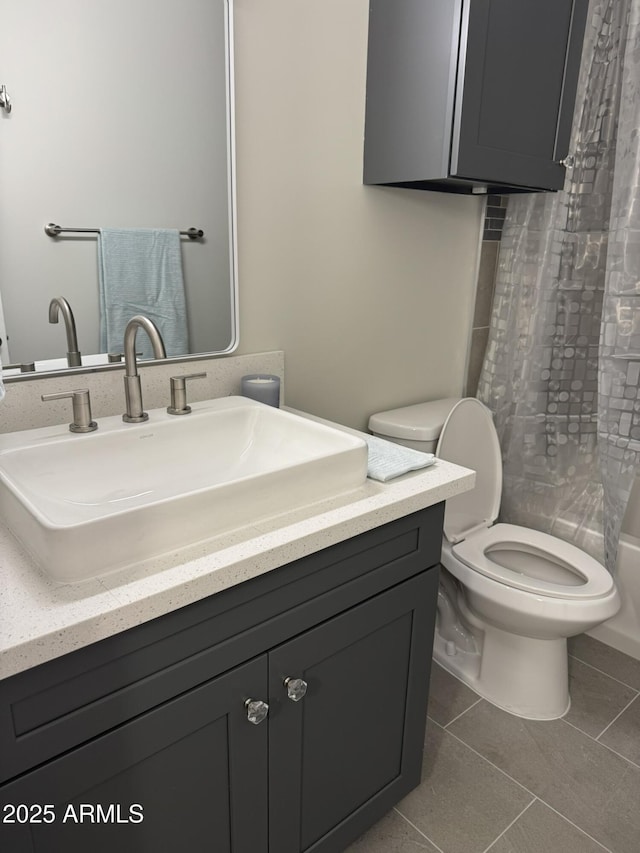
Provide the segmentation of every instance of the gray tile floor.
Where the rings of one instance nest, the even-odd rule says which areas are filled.
[[[555,853],[640,853],[640,662],[584,635],[569,640],[571,708],[562,720],[541,722],[522,720],[491,705],[434,663],[432,677],[422,783],[380,822],[348,849],[348,853]]]

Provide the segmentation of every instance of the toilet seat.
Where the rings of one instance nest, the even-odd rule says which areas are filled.
[[[502,491],[502,462],[498,438],[490,411],[476,398],[464,398],[452,408],[442,430],[436,453],[438,457],[476,470],[476,485],[473,490],[448,500],[445,508],[444,533],[450,545],[452,555],[469,568],[503,585],[539,596],[565,600],[588,600],[601,598],[612,593],[615,584],[609,572],[591,556],[570,543],[543,532],[511,524],[496,524]]]
[[[449,542],[455,543],[465,539],[475,530],[492,525],[498,516],[502,492],[502,459],[498,438],[490,411],[477,398],[464,398],[453,406],[443,426],[436,450],[436,456],[445,460],[473,470],[477,473],[473,489],[448,499],[445,504],[444,533]]]
[[[474,532],[467,539],[452,546],[452,552],[459,560],[470,568],[502,584],[541,596],[572,600],[596,599],[610,594],[614,587],[613,577],[601,564],[576,546],[543,532],[509,524],[500,523]],[[551,569],[558,566],[576,577],[577,583],[558,583],[533,576],[498,563],[486,553],[492,551],[497,557],[503,545],[507,551],[510,544],[513,550],[549,563]]]

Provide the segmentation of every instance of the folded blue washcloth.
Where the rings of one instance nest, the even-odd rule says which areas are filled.
[[[98,240],[99,291],[100,301],[100,347],[102,352],[123,351],[124,329],[133,315],[144,314],[155,323],[161,333],[168,357],[189,352],[184,284],[182,272],[180,235],[175,229],[146,229],[102,228]],[[136,348],[145,357],[152,357],[153,351],[146,335],[137,335]]]
[[[368,477],[377,480],[384,482],[411,471],[430,466],[437,460],[434,454],[426,453],[390,442],[386,440],[371,436],[364,436],[368,446]]]

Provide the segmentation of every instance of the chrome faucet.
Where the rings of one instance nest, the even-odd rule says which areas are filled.
[[[76,328],[73,313],[67,300],[63,297],[56,297],[51,300],[49,307],[49,323],[59,323],[59,314],[62,313],[65,325],[67,341],[67,350],[66,359],[69,367],[76,367],[82,365],[81,354],[78,350]]]
[[[136,315],[130,319],[126,327],[124,335],[125,374],[124,378],[126,405],[126,411],[122,417],[125,422],[130,423],[142,422],[148,420],[148,414],[143,409],[140,375],[138,375],[135,342],[138,328],[143,328],[150,340],[156,359],[166,358],[166,352],[160,332],[155,324],[148,317],[141,315]]]

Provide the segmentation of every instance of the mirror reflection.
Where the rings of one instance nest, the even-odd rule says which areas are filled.
[[[235,348],[237,335],[230,10],[228,0],[112,0],[101,4],[77,0],[27,0],[17,3],[1,2],[3,24],[0,33],[0,79],[11,100],[13,110],[0,112],[0,338],[2,363],[35,364],[37,370],[63,368],[68,364],[69,328],[63,302],[50,309],[52,301],[64,299],[72,312],[83,367],[106,361],[105,338],[101,342],[99,266],[98,229],[114,232],[135,229],[186,232],[177,238],[184,297],[186,325],[181,344],[189,354],[227,352]],[[64,229],[51,237],[44,229],[52,222]],[[134,265],[124,262],[135,282],[140,278]],[[202,230],[203,236],[193,240],[188,229]]]

